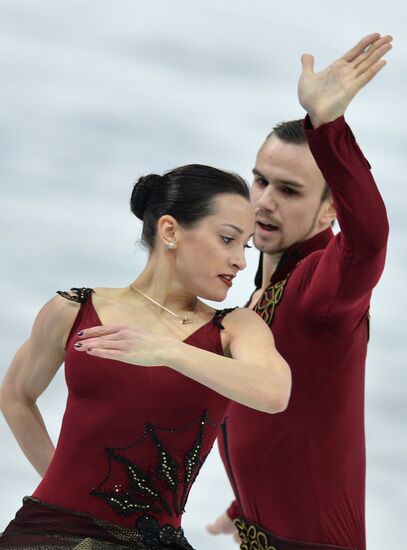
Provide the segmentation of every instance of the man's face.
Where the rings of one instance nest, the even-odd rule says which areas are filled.
[[[273,134],[268,138],[259,151],[253,171],[254,177],[251,193],[252,203],[254,207],[256,219],[254,241],[255,246],[264,253],[273,254],[282,252],[295,243],[303,241],[313,236],[329,226],[333,216],[329,217],[327,213],[330,201],[320,202],[325,186],[325,180],[314,159],[307,144],[300,145],[283,142]]]

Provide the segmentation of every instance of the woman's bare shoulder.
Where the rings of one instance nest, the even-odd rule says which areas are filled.
[[[65,291],[57,291],[57,295],[53,297],[41,307],[34,321],[32,332],[31,336],[35,339],[59,342],[64,342],[74,322],[82,303],[86,301],[93,290],[86,288],[75,288]]]
[[[60,332],[64,332],[68,326],[72,326],[82,303],[75,300],[68,299],[60,295],[56,295],[43,305],[39,311],[34,322],[33,331],[47,332],[51,335]]]

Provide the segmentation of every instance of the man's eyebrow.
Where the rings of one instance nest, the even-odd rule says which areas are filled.
[[[258,176],[266,181],[267,181],[267,180],[263,174],[255,168],[254,169],[253,167],[252,172],[254,175]]]
[[[298,182],[289,180],[279,180],[279,183],[285,185],[299,189],[303,188],[305,186],[304,185]],[[252,171],[253,174],[261,178],[265,181],[268,182],[267,178],[259,171],[255,168]]]

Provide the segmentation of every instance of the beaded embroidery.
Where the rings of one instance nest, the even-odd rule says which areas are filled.
[[[119,515],[128,516],[142,512],[164,512],[169,516],[179,517],[183,512],[190,489],[198,474],[206,458],[207,454],[202,453],[202,445],[208,425],[217,430],[221,427],[210,420],[206,410],[199,419],[187,427],[179,428],[164,428],[147,424],[145,430],[139,439],[134,443],[125,447],[109,448],[105,450],[108,461],[108,471],[106,477],[98,486],[91,490],[92,495],[101,499]],[[163,443],[158,433],[162,432],[175,434],[197,428],[197,432],[190,450],[186,454],[183,460],[176,460]],[[152,442],[157,451],[157,458],[155,466],[151,469],[142,467],[126,455],[133,449],[142,443],[148,441]],[[114,462],[118,464],[124,469],[127,480],[126,484],[114,480],[112,471]],[[173,501],[168,500],[168,490]]]

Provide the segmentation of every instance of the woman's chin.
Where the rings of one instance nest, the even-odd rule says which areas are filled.
[[[228,290],[229,289],[225,289],[225,291],[221,292],[220,291],[209,293],[211,292],[206,291],[197,295],[202,299],[211,301],[216,302],[221,302],[225,300],[227,296]]]

